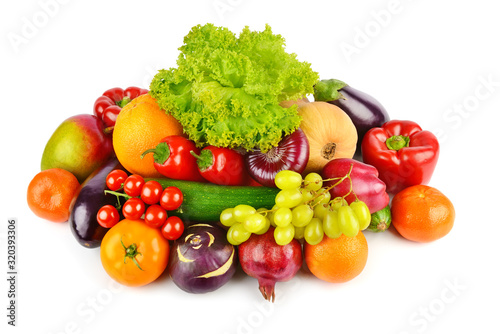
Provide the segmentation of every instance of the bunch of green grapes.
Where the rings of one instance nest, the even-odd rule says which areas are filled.
[[[312,245],[318,244],[323,238],[325,234],[331,238],[338,238],[343,234],[350,237],[356,236],[359,231],[365,229],[369,226],[371,219],[370,211],[365,203],[359,200],[354,201],[349,205],[344,198],[340,197],[331,200],[330,187],[323,187],[323,179],[318,173],[309,173],[304,178],[298,173],[286,170],[278,173],[275,178],[275,184],[281,190],[276,197],[276,204],[271,211],[269,218],[271,225],[276,226],[274,233],[275,239],[278,244],[288,244],[293,238],[302,239]]]
[[[364,202],[357,200],[349,205],[343,197],[331,199],[331,195],[328,187],[323,187],[322,177],[316,173],[310,173],[303,179],[299,173],[287,170],[282,170],[275,176],[275,184],[281,191],[276,195],[274,207],[270,210],[263,208],[257,210],[251,206],[242,204],[235,207],[226,209],[221,213],[220,220],[224,226],[228,226],[227,239],[232,245],[238,245],[247,240],[252,233],[259,234],[266,233],[270,226],[275,226],[274,237],[277,244],[286,245],[294,239],[303,239],[308,243],[312,245],[318,244],[323,238],[325,234],[331,238],[338,238],[343,234],[350,237],[356,236],[359,231],[365,229],[369,226],[371,219],[370,211]]]

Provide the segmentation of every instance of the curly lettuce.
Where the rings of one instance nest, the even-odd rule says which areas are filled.
[[[239,147],[249,150],[256,148],[266,151],[277,144],[283,136],[291,133],[297,129],[301,120],[296,107],[282,108],[279,103],[286,100],[295,100],[313,92],[313,86],[318,80],[318,74],[312,70],[309,63],[298,61],[295,54],[290,54],[285,51],[285,42],[281,35],[275,35],[267,24],[263,32],[250,31],[247,26],[238,37],[226,28],[208,24],[193,27],[184,40],[184,45],[179,48],[181,52],[177,60],[177,67],[159,71],[151,82],[150,93],[157,101],[160,107],[177,119],[182,125],[186,134],[199,146],[211,145],[234,148]]]

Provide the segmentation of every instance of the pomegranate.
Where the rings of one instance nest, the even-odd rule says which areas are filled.
[[[266,300],[274,302],[275,296],[274,288],[276,282],[282,282],[287,281],[293,278],[300,268],[302,264],[302,251],[300,243],[294,239],[287,245],[281,246],[276,243],[274,237],[274,228],[270,227],[268,231],[261,235],[254,234],[245,242],[239,246],[239,257],[242,268],[246,274],[257,279],[259,284],[259,289]]]

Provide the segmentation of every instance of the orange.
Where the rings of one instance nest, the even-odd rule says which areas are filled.
[[[430,242],[441,238],[448,234],[453,227],[455,216],[454,206],[446,196],[438,190],[432,187],[424,185],[416,185],[407,188],[401,191],[394,196],[391,209],[392,219],[392,224],[401,235],[406,239],[418,242]]]
[[[118,161],[131,173],[138,174],[144,177],[161,177],[154,167],[154,161],[152,153],[141,158],[142,153],[147,150],[153,148],[165,137],[172,135],[183,135],[183,130],[181,124],[173,117],[165,113],[165,111],[160,109],[155,99],[148,94],[144,94],[136,98],[127,104],[120,112],[117,117],[113,132],[113,145]]]
[[[360,274],[363,270],[366,264],[368,255],[368,245],[365,236],[361,231],[354,237],[348,237],[342,234],[339,238],[333,239],[325,236],[319,244],[313,245],[304,243],[304,255],[307,266],[313,275],[322,280],[334,283],[342,283],[351,280]]]
[[[78,192],[80,185],[76,177],[71,172],[58,168],[53,168],[42,171],[36,175],[29,184],[27,192],[27,199],[28,205],[34,214],[41,218],[54,222],[64,222],[69,219],[71,202]]]

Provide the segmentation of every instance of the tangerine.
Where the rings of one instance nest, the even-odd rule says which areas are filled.
[[[172,116],[168,114],[158,106],[155,99],[148,94],[144,94],[136,98],[127,104],[119,113],[113,131],[113,145],[117,158],[124,168],[133,174],[138,174],[144,177],[159,177],[163,176],[154,168],[154,162],[153,155],[147,155],[141,160],[142,153],[149,149],[154,148],[164,137],[172,135],[183,135],[183,129],[181,124]]]
[[[27,192],[27,198],[28,206],[36,216],[54,222],[64,222],[69,219],[71,202],[78,192],[80,185],[76,177],[70,172],[60,168],[52,168],[40,172],[33,178],[29,184]]]
[[[342,234],[340,237],[335,239],[325,236],[319,244],[313,245],[306,243],[304,245],[304,255],[307,266],[313,275],[322,280],[334,283],[342,283],[351,280],[360,274],[363,270],[366,264],[368,255],[368,245],[365,236],[361,231],[355,237],[348,237]]]
[[[391,209],[392,219],[392,223],[401,236],[409,240],[420,242],[430,242],[441,238],[448,234],[454,225],[455,216],[455,212],[453,204],[445,195],[435,188],[425,185],[416,185],[407,188],[401,191],[394,196]]]

